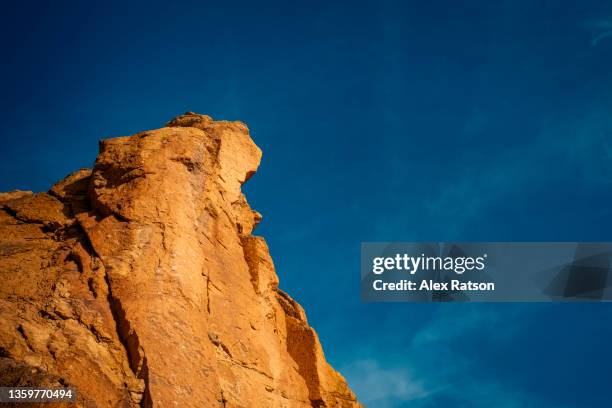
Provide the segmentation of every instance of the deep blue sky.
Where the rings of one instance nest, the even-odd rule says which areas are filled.
[[[361,304],[359,300],[359,250],[361,241],[421,240],[546,241],[612,240],[612,33],[612,4],[608,1],[469,1],[278,2],[160,3],[21,2],[4,5],[0,15],[1,51],[0,191],[17,188],[41,191],[76,168],[91,166],[97,153],[97,140],[158,127],[175,115],[188,110],[246,122],[265,155],[259,172],[245,187],[250,203],[265,216],[257,232],[267,238],[284,289],[302,303],[320,336],[330,362],[344,373],[360,398],[370,407],[601,407],[610,405],[612,353],[612,304],[451,304],[445,305]]]

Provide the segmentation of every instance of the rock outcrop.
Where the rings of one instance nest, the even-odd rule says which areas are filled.
[[[251,234],[262,216],[249,207],[240,186],[256,172],[262,153],[249,136],[247,127],[239,122],[214,121],[206,115],[188,113],[172,120],[163,128],[101,141],[99,155],[92,170],[82,169],[61,180],[45,193],[17,191],[0,195],[0,386],[74,386],[78,391],[77,406],[122,407],[360,407],[345,381],[325,360],[319,340],[299,304],[278,288],[278,279],[264,239]]]

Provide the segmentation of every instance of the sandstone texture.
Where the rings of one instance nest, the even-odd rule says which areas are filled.
[[[344,379],[326,361],[317,336],[300,305],[278,288],[278,279],[264,239],[251,234],[262,216],[249,207],[240,186],[256,172],[262,153],[249,136],[248,128],[240,122],[213,121],[209,116],[187,113],[172,120],[164,128],[102,141],[94,168],[76,171],[44,193],[16,191],[0,195],[0,386],[73,386],[78,390],[78,407],[360,407]]]

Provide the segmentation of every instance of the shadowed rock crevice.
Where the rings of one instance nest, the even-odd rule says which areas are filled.
[[[320,389],[320,384],[317,366],[317,359],[315,353],[315,338],[312,329],[303,322],[289,315],[286,319],[287,329],[287,349],[289,353],[298,366],[298,372],[305,382],[309,392],[308,396],[314,408],[315,407],[322,407],[326,406],[321,396]]]
[[[109,285],[108,287],[108,301],[115,321],[117,334],[127,353],[130,368],[135,377],[144,381],[144,389],[130,390],[134,394],[133,399],[141,402],[141,406],[146,407],[153,407],[149,389],[149,383],[147,361],[144,350],[139,342],[138,335],[132,327],[121,304],[120,300],[113,297]],[[106,281],[109,278],[105,277]]]

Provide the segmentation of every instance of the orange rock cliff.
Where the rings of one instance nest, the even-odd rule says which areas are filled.
[[[213,121],[209,116],[188,113],[171,120],[166,127],[129,136],[103,140],[93,170],[81,169],[54,185],[47,193],[11,192],[0,195],[0,386],[76,386],[78,407],[360,407],[344,379],[326,361],[316,333],[309,325],[302,307],[278,288],[278,279],[264,239],[251,234],[262,216],[250,208],[240,187],[257,170],[262,153],[249,136],[248,128],[240,122]]]

